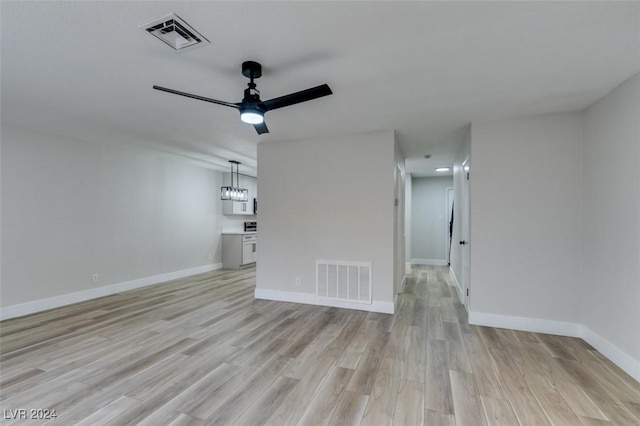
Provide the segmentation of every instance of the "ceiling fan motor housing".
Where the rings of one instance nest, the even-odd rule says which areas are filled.
[[[261,103],[260,96],[260,91],[256,88],[256,84],[252,82],[248,84],[248,86],[244,91],[244,96],[242,102],[243,104],[252,102]]]

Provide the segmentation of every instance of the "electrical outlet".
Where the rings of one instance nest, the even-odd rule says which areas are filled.
[[[92,283],[98,283],[99,281],[99,274],[97,273],[93,273],[91,279]]]
[[[301,279],[300,277],[296,277],[295,282],[295,284],[298,288],[301,284]]]

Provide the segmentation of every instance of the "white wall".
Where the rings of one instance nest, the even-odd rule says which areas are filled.
[[[580,283],[582,275],[582,147],[583,118],[581,113],[566,113],[483,123],[473,123],[471,130],[471,153],[473,161],[470,184],[471,221],[470,225],[471,317],[479,318],[482,313],[487,314],[549,320],[559,322],[573,322],[578,318]]]
[[[258,143],[258,191],[260,195],[259,226],[260,237],[257,268],[257,283],[256,296],[262,298],[276,298],[315,303],[315,263],[317,259],[372,262],[373,292],[374,305],[363,305],[358,308],[389,311],[393,309],[394,274],[394,206],[395,142],[393,132],[377,132],[346,136],[285,142]],[[300,276],[300,287],[295,284],[295,278]]]
[[[220,219],[222,208],[219,193],[222,173],[195,165],[168,155],[142,148],[114,145],[107,143],[95,144],[37,132],[6,124],[2,124],[2,306],[6,307],[60,296],[169,273],[210,269],[220,262]],[[100,282],[95,284],[90,281],[93,273],[99,273]]]
[[[638,171],[640,163],[640,73],[636,75],[587,109],[585,116],[583,225],[584,257],[584,272],[580,293],[582,297],[581,321],[587,328],[622,350],[619,362],[624,363],[625,355],[629,358],[626,364],[635,365],[635,378],[640,380],[640,284],[640,179]]]
[[[640,381],[640,334],[637,329],[640,319],[640,180],[637,170],[640,159],[640,74],[636,74],[582,113],[567,113],[472,124],[471,137],[472,170],[471,178],[471,286],[470,323],[568,335],[581,337],[635,378]],[[452,268],[458,263],[453,255]]]
[[[417,264],[448,265],[447,241],[449,237],[449,229],[446,200],[447,188],[453,187],[453,179],[450,175],[441,177],[421,177],[412,179],[412,219],[411,238],[412,246],[411,251],[412,255],[411,262]]]

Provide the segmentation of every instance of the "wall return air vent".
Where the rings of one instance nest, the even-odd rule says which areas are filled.
[[[359,303],[372,304],[371,271],[371,262],[357,262],[325,260],[316,260],[316,293],[319,297]]]
[[[209,44],[210,42],[182,19],[174,13],[170,14],[138,26],[152,35],[156,37],[175,50],[181,52]]]

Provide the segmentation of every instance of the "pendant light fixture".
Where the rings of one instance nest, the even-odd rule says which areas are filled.
[[[239,168],[240,162],[234,160],[230,160],[229,163],[231,163],[231,185],[221,187],[221,200],[228,200],[232,201],[243,202],[248,201],[248,190],[239,187]],[[235,175],[235,187],[234,184],[234,164],[236,168]]]

